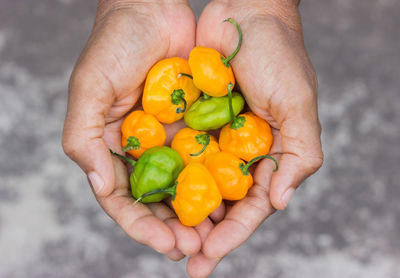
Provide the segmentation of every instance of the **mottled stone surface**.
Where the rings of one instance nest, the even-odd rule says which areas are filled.
[[[320,80],[320,116],[323,127],[323,141],[326,158],[323,168],[299,189],[288,209],[269,218],[244,245],[226,257],[211,277],[250,277],[283,278],[306,277],[315,278],[358,277],[373,278],[400,277],[400,170],[400,91],[399,67],[400,63],[399,0],[366,0],[362,1],[332,0],[328,1],[303,1],[301,8],[304,24],[306,44]],[[185,277],[185,262],[175,263],[130,239],[102,211],[95,200],[84,176],[78,167],[64,156],[60,142],[67,95],[67,82],[72,67],[90,32],[96,5],[95,1],[65,0],[2,0],[0,6],[0,269],[0,277],[75,277]],[[192,0],[198,13],[206,2]]]

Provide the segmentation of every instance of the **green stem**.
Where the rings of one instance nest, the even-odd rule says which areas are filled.
[[[109,148],[110,153],[115,156],[127,162],[133,166],[136,166],[134,165],[138,162],[134,160],[126,157],[114,152],[110,149]]]
[[[125,145],[122,149],[122,151],[126,152],[128,151],[140,149],[140,142],[138,138],[134,136],[129,136],[127,140],[127,145]]]
[[[202,154],[209,144],[210,140],[210,135],[206,133],[207,134],[199,134],[195,136],[196,141],[201,145],[203,145],[203,148],[198,152],[194,154],[190,154],[190,156],[197,156],[201,154]]]
[[[231,118],[232,123],[235,119],[235,115],[233,110],[232,99],[233,98],[232,93],[232,89],[233,85],[234,84],[230,83],[228,85],[228,91],[229,107]]]
[[[206,100],[211,98],[212,97],[207,94],[203,92],[203,99]]]
[[[242,172],[244,175],[248,175],[249,174],[248,169],[253,164],[261,159],[267,158],[271,160],[275,163],[275,169],[272,171],[275,172],[278,170],[278,163],[276,159],[269,155],[262,155],[257,157],[250,160],[245,166],[242,162],[239,166],[242,171]]]
[[[175,112],[179,114],[179,113],[183,113],[186,111],[187,103],[184,97],[185,97],[185,94],[183,90],[181,89],[177,89],[176,91],[175,89],[171,95],[171,101],[174,105],[178,105],[183,102],[184,103],[184,107],[182,108],[180,107],[176,108]]]
[[[241,116],[236,117],[233,109],[232,98],[233,98],[232,91],[233,85],[234,84],[230,83],[228,85],[228,91],[229,109],[231,117],[231,122],[230,127],[235,130],[239,129],[240,128],[244,125],[245,121],[245,117]]]
[[[185,76],[191,78],[192,79],[194,78],[190,75],[185,73],[179,73],[177,77],[178,78],[182,77],[180,76]]]
[[[144,198],[149,196],[161,193],[169,194],[172,196],[172,200],[174,200],[176,195],[176,188],[178,183],[176,181],[175,184],[171,187],[163,189],[157,189],[147,192],[142,195],[136,200],[134,204],[135,204],[142,201]]]
[[[234,19],[230,18],[226,19],[225,18],[224,22],[229,22],[233,24],[236,28],[238,32],[239,37],[239,41],[237,46],[234,52],[229,56],[225,58],[221,57],[223,64],[227,67],[229,67],[229,61],[233,59],[241,48],[242,40],[242,33],[241,29],[239,25]]]

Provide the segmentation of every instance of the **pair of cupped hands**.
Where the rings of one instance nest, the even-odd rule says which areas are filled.
[[[132,1],[100,1],[92,33],[73,71],[70,82],[68,107],[63,136],[63,146],[66,154],[78,164],[87,175],[97,200],[104,210],[133,239],[152,248],[176,261],[188,256],[187,271],[191,277],[204,277],[209,275],[224,256],[244,242],[275,209],[281,210],[286,207],[293,193],[300,183],[320,167],[323,160],[320,138],[321,131],[317,111],[317,81],[303,43],[301,24],[296,0],[253,0],[211,1],[203,11],[197,24],[192,10],[186,0]],[[234,25],[222,21],[230,16],[241,25],[243,33],[243,44],[237,55],[231,62],[237,82],[251,110],[270,124],[273,128],[274,141],[270,154],[279,160],[279,170],[273,174],[274,164],[268,159],[260,162],[254,172],[254,184],[245,198],[235,203],[224,203],[208,218],[196,227],[186,227],[181,224],[170,206],[166,203],[140,204],[135,205],[130,190],[128,172],[124,164],[110,155],[109,149],[121,151],[120,128],[123,117],[139,102],[147,73],[156,62],[165,58],[177,56],[187,58],[194,45],[210,46],[226,56],[232,53],[237,44],[238,36]],[[180,121],[167,126],[167,145],[184,123]]]

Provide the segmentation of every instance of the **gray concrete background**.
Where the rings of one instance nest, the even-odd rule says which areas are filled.
[[[400,190],[399,186],[400,128],[400,70],[400,2],[396,0],[371,0],[357,1],[341,0],[319,1],[304,0],[301,6],[306,44],[320,80],[320,115],[323,126],[323,141],[326,160],[323,168],[299,189],[288,209],[269,218],[245,244],[228,256],[217,268],[212,277],[251,277],[282,278],[303,277],[318,278],[351,277],[391,278],[400,277]],[[146,247],[133,242],[105,215],[96,202],[80,169],[65,157],[60,146],[62,126],[67,98],[67,81],[74,62],[88,37],[95,11],[96,1],[64,0],[0,0],[0,277],[185,277],[185,262],[174,263]],[[198,13],[206,1],[193,1]]]

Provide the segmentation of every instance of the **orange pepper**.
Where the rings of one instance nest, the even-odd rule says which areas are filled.
[[[121,138],[122,150],[132,155],[133,157],[138,158],[142,155],[142,153],[148,149],[156,146],[160,146],[164,145],[166,138],[166,133],[162,124],[152,115],[148,114],[141,110],[137,110],[130,113],[124,120],[121,126],[121,131],[122,135]]]
[[[207,156],[205,160],[205,165],[216,181],[218,187],[223,199],[230,200],[239,200],[245,197],[249,189],[253,184],[253,180],[252,175],[248,172],[248,168],[259,159],[266,158],[272,159],[276,165],[275,172],[278,168],[278,164],[275,159],[267,155],[258,157],[246,164],[245,162],[231,153],[225,152],[219,152]]]
[[[222,128],[219,138],[219,143],[221,151],[231,152],[243,160],[248,161],[258,156],[265,155],[269,153],[273,140],[273,138],[269,124],[265,121],[251,112],[244,113],[235,117],[232,111],[231,98],[230,99],[230,106],[232,122]],[[232,95],[231,90],[233,86],[231,83],[228,87],[228,91],[230,96]]]
[[[188,226],[195,226],[199,224],[208,217],[208,215],[218,208],[222,200],[222,198],[215,181],[211,174],[203,164],[194,162],[187,165],[178,177],[176,185],[176,195],[172,201],[172,205],[182,224]]]
[[[191,50],[188,61],[192,72],[193,80],[195,86],[208,95],[216,97],[221,97],[227,95],[227,91],[226,89],[229,83],[235,84],[235,80],[232,68],[229,64],[229,61],[235,57],[241,46],[242,40],[242,33],[240,27],[233,19],[230,18],[225,20],[235,25],[236,28],[239,34],[239,42],[237,48],[231,55],[226,58],[216,50],[212,48],[201,46],[196,47]]]
[[[208,170],[202,163],[192,162],[187,165],[178,176],[177,180],[173,186],[169,188],[152,190],[139,197],[136,202],[142,201],[145,197],[161,193],[166,193],[172,195],[172,205],[181,223],[186,226],[195,226],[199,224],[208,217],[208,215],[218,208],[222,200],[222,197],[219,191],[215,180]]]
[[[202,163],[207,156],[213,153],[219,152],[219,146],[217,141],[215,137],[204,132],[195,130],[190,128],[183,128],[176,134],[171,144],[171,148],[175,150],[179,153],[182,158],[185,165],[189,164],[191,162],[198,162]]]
[[[195,87],[191,75],[191,71],[188,62],[184,59],[177,57],[161,60],[152,67],[147,76],[143,92],[142,103],[144,111],[155,116],[160,122],[168,124],[172,123],[182,118],[185,112],[197,99],[200,95],[200,90]]]

